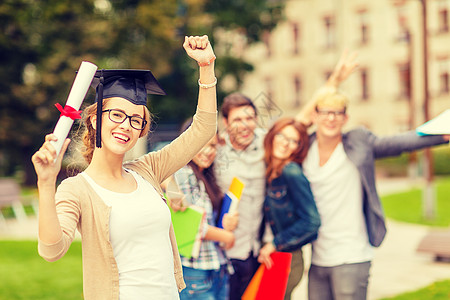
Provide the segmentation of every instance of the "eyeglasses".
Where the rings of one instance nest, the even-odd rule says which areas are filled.
[[[287,137],[283,134],[281,133],[277,133],[275,136],[276,139],[281,140],[287,142],[290,147],[297,147],[299,145],[299,141]]]
[[[128,115],[124,112],[120,110],[116,109],[107,109],[109,110],[105,110],[101,111],[110,113],[108,114],[109,118],[112,122],[120,124],[123,123],[128,117],[131,127],[138,130],[143,130],[145,127],[147,123],[148,122],[141,117],[139,116],[130,116]]]
[[[316,110],[319,116],[324,118],[328,118],[332,116],[336,119],[338,120],[342,120],[344,117],[346,113],[345,110],[343,111],[322,110],[321,110]]]

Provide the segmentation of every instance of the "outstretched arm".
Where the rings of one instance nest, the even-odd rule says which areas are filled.
[[[215,55],[207,35],[203,36],[194,36],[186,37],[183,46],[187,54],[199,64],[199,87],[200,85],[198,100],[198,108],[208,112],[217,112],[216,87],[217,80],[215,76],[214,66]]]
[[[356,60],[357,56],[356,52],[349,54],[348,50],[345,50],[341,56],[332,73],[328,79],[324,87],[320,88],[296,116],[295,119],[309,127],[312,123],[311,116],[315,108],[316,97],[317,93],[319,93],[324,89],[337,89],[341,83],[345,81],[357,68],[358,64]]]

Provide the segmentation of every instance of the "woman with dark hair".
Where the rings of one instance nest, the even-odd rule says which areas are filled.
[[[308,137],[305,126],[291,118],[285,118],[277,121],[268,132],[264,140],[266,171],[266,193],[264,205],[264,216],[272,231],[274,237],[272,242],[265,244],[260,250],[258,261],[265,264],[269,269],[273,263],[270,257],[271,253],[275,251],[288,252],[292,253],[291,269],[286,290],[285,299],[291,299],[291,293],[303,276],[304,268],[302,252],[302,246],[316,239],[320,223],[320,218],[308,181],[303,173],[301,165],[308,151]]]
[[[228,274],[233,271],[231,264],[226,256],[224,250],[232,247],[234,243],[234,236],[232,232],[237,225],[237,213],[225,214],[223,220],[224,229],[216,227],[217,219],[222,204],[223,194],[217,184],[213,170],[213,162],[216,156],[216,149],[218,141],[217,136],[214,136],[194,157],[187,165],[175,173],[173,179],[184,196],[184,205],[195,205],[204,209],[206,214],[206,221],[200,228],[202,240],[198,257],[189,259],[181,256],[184,277],[187,288],[180,293],[180,299],[211,300],[224,300],[228,299],[229,288],[228,283]],[[183,132],[192,121],[191,118],[182,127]]]

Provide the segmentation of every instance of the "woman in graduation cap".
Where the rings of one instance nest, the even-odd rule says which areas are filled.
[[[133,148],[139,138],[145,136],[149,132],[150,115],[146,106],[147,93],[165,94],[150,71],[134,70],[99,70],[93,82],[96,86],[96,103],[86,108],[84,112],[85,132],[83,138],[85,149],[83,155],[89,165],[82,173],[64,180],[55,191],[56,180],[60,169],[63,155],[70,141],[66,140],[60,154],[56,158],[56,151],[50,142],[56,140],[55,134],[46,135],[44,145],[31,157],[38,177],[39,203],[39,253],[45,260],[54,261],[64,256],[74,238],[76,228],[81,233],[82,243],[84,299],[159,299],[179,299],[179,293],[185,286],[169,210],[162,198],[161,182],[190,161],[215,134],[217,125],[216,91],[215,86],[217,82],[214,73],[214,52],[206,36],[185,38],[183,46],[189,56],[198,62],[200,69],[198,105],[192,126],[170,144],[159,151],[149,153],[136,160],[124,163],[125,153]]]

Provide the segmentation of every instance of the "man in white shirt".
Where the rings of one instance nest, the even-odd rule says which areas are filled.
[[[260,247],[260,235],[263,212],[262,208],[264,200],[265,186],[265,165],[263,159],[264,153],[263,142],[266,131],[257,127],[257,116],[256,107],[250,99],[240,93],[234,93],[225,97],[221,110],[226,131],[223,137],[225,144],[219,147],[214,166],[217,182],[224,193],[228,190],[234,176],[238,177],[245,185],[238,208],[239,218],[239,224],[235,231],[235,244],[227,253],[233,265],[235,273],[230,276],[230,300],[240,300],[242,295],[255,272],[258,266],[257,258]]]
[[[321,219],[321,224],[317,240],[312,243],[312,256],[309,274],[308,292],[310,300],[334,299],[339,300],[362,300],[366,299],[370,268],[373,257],[373,247],[378,247],[383,241],[386,231],[383,210],[376,190],[374,165],[375,159],[398,155],[405,151],[411,151],[448,142],[448,137],[438,136],[418,136],[414,131],[389,137],[378,137],[366,129],[359,128],[343,133],[342,129],[348,119],[347,110],[347,98],[335,88],[323,90],[316,98],[312,119],[317,131],[311,135],[309,152],[303,164],[305,174],[310,182],[311,187]]]

